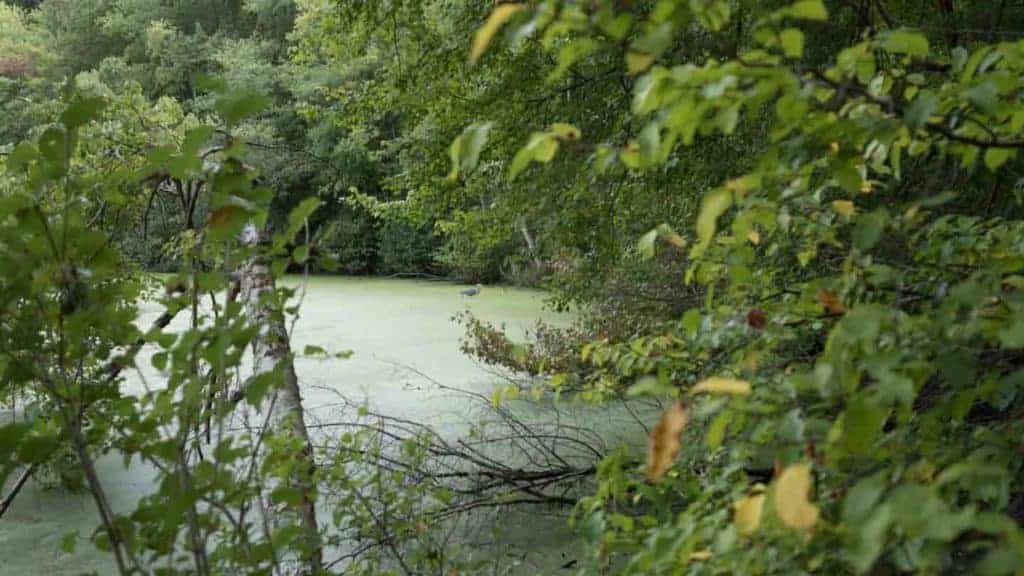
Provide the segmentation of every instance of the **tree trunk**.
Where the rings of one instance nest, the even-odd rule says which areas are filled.
[[[277,434],[290,434],[299,440],[303,446],[302,457],[304,461],[291,481],[302,492],[302,501],[298,510],[292,512],[297,515],[296,521],[305,531],[309,547],[300,572],[307,574],[320,574],[322,570],[322,552],[314,498],[314,475],[315,465],[312,445],[306,425],[302,401],[292,357],[284,313],[261,297],[276,290],[276,284],[268,261],[257,253],[243,266],[240,276],[240,294],[250,321],[260,329],[253,343],[254,364],[253,376],[280,370],[282,377],[281,385],[271,394],[269,419],[271,431]],[[253,247],[259,243],[260,231],[250,223],[243,233],[244,242]],[[276,513],[289,513],[285,509]]]
[[[520,231],[527,245],[530,256],[534,262],[535,266],[539,269],[542,267],[542,263],[538,253],[537,253],[535,241],[529,231],[525,218],[519,220]]]

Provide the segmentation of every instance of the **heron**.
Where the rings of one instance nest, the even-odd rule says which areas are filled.
[[[482,285],[477,283],[474,287],[461,291],[460,293],[462,296],[471,297],[478,295],[482,290]]]

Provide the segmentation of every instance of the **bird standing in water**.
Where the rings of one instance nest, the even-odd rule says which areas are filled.
[[[459,293],[463,296],[472,297],[478,295],[482,290],[482,284],[476,284],[475,287],[470,288],[462,291]]]

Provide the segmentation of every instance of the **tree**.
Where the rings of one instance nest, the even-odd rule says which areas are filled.
[[[724,171],[719,184],[703,192],[687,228],[657,227],[639,240],[641,254],[686,246],[683,283],[697,288],[698,298],[680,320],[626,341],[595,341],[580,350],[592,368],[553,379],[593,398],[648,394],[677,399],[651,433],[647,480],[636,477],[631,460],[608,459],[600,472],[601,486],[581,508],[594,547],[594,567],[620,565],[622,573],[847,571],[870,572],[967,570],[1011,574],[1024,560],[1017,507],[1021,473],[1007,438],[1019,434],[1020,384],[1018,292],[1020,201],[1012,191],[1018,137],[1020,42],[985,42],[911,28],[880,5],[868,5],[854,22],[859,34],[849,43],[819,23],[842,21],[842,11],[814,0],[758,9],[725,2],[662,2],[649,12],[642,4],[554,2],[499,5],[476,34],[477,54],[506,26],[509,38],[536,37],[569,66],[598,45],[620,48],[633,83],[631,112],[643,124],[628,141],[591,139],[588,163],[598,171],[659,169],[708,139],[736,134],[746,122],[761,132],[751,161]],[[573,127],[554,125],[533,135],[508,166],[511,179],[530,163],[550,164],[579,134]],[[715,57],[686,50],[692,35],[717,39],[726,49]],[[682,445],[687,447],[682,466],[673,466]]]
[[[466,571],[446,532],[461,513],[511,505],[570,506],[589,554],[579,562],[584,573],[1015,573],[1024,567],[1021,508],[1022,314],[1021,79],[1024,11],[1011,4],[736,1],[341,2],[322,0],[197,3],[132,0],[115,3],[47,0],[32,12],[0,7],[0,49],[32,65],[0,73],[0,153],[0,369],[3,398],[26,397],[40,407],[31,419],[0,428],[0,456],[5,474],[38,469],[62,450],[73,453],[93,496],[101,526],[94,538],[125,572],[166,566],[184,572]],[[521,343],[467,314],[465,351],[518,374],[491,394],[469,394],[500,422],[502,435],[474,428],[475,443],[451,442],[426,426],[352,406],[342,422],[306,423],[287,330],[293,292],[275,282],[287,270],[327,269],[340,253],[350,268],[545,282],[559,306],[577,305],[579,322],[568,330],[539,325],[532,342]],[[160,481],[129,515],[111,510],[92,462],[113,451],[154,465]],[[566,425],[558,412],[567,397],[630,414],[648,445],[610,450],[605,435]],[[148,330],[132,322],[147,277],[138,264],[172,267],[161,298],[167,312]],[[119,389],[121,375],[146,343],[161,348],[153,359],[166,381],[135,398]],[[553,411],[550,423],[522,420],[514,400]],[[181,311],[191,316],[186,331],[166,330]],[[255,371],[239,377],[248,350],[255,352]],[[314,425],[339,433],[322,446]],[[492,457],[511,449],[520,466]]]

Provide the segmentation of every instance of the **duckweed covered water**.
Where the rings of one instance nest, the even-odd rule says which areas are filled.
[[[335,392],[369,404],[375,412],[423,421],[454,435],[472,416],[468,404],[430,385],[417,371],[449,386],[487,393],[495,386],[495,375],[458,351],[462,328],[451,319],[457,312],[468,309],[482,319],[505,325],[511,335],[520,337],[541,318],[556,325],[568,323],[568,317],[544,310],[542,291],[485,286],[480,295],[470,298],[459,295],[464,286],[438,282],[388,279],[312,277],[306,283],[305,295],[293,336],[296,351],[311,343],[333,351],[351,349],[355,355],[345,360],[297,359],[297,369],[310,419],[323,418],[339,400]],[[112,573],[110,558],[83,539],[72,554],[62,553],[60,543],[65,534],[76,531],[86,538],[98,524],[93,503],[88,494],[72,494],[30,481],[0,524],[0,575]],[[107,484],[115,510],[129,511],[136,500],[151,489],[154,473],[146,466],[134,464],[125,469],[121,459],[110,455],[99,462],[100,472]],[[509,531],[517,533],[523,549],[540,551],[526,554],[536,556],[561,546],[567,537],[559,521],[548,518],[530,518],[528,511],[506,516]],[[147,354],[140,355],[141,375],[128,375],[127,390],[140,389],[143,377],[150,386],[160,381],[158,372],[149,366]],[[139,325],[145,330],[162,311],[156,303],[144,303]],[[541,559],[522,557],[525,566],[558,566],[559,553]],[[173,326],[184,327],[185,319],[180,317]]]

